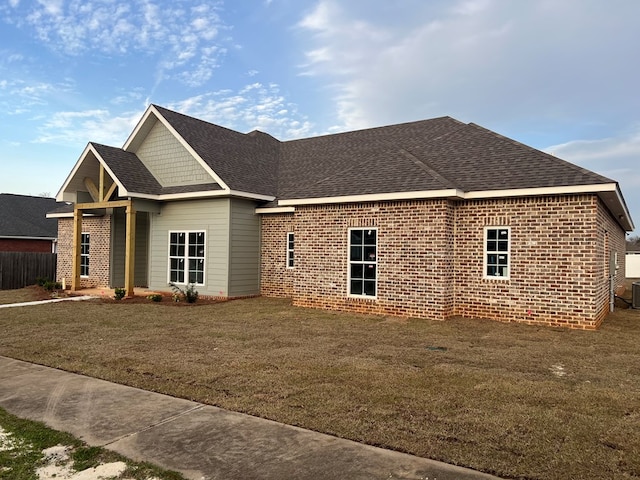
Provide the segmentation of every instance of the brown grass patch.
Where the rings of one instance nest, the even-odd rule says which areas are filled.
[[[181,308],[166,308],[163,303],[72,302],[0,310],[0,354],[214,405],[377,445],[513,478],[640,478],[640,311],[620,309],[608,317],[599,331],[585,332],[456,318],[445,322],[421,320],[393,321],[389,318],[294,308],[285,300],[258,298]]]

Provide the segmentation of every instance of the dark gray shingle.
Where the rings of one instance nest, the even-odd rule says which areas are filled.
[[[46,214],[60,206],[54,198],[30,196],[4,193],[0,195],[0,237],[30,237],[57,238],[57,221],[54,219],[47,219]]]

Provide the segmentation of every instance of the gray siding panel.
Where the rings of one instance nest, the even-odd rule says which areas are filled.
[[[139,158],[163,187],[193,185],[212,182],[212,178],[202,166],[161,122],[157,121],[136,152]]]
[[[119,287],[123,287],[125,283],[125,258],[126,236],[126,214],[124,209],[119,208],[114,210],[112,217],[112,238],[110,284],[112,288]],[[136,217],[136,233],[135,240],[136,244],[135,255],[135,272],[134,285],[142,287],[148,286],[148,261],[149,239],[149,214],[145,212],[137,212]]]
[[[229,296],[229,280],[228,276],[229,266],[229,233],[230,199],[209,199],[204,200],[179,201],[163,204],[160,215],[151,214],[150,257],[150,288],[159,291],[170,291],[168,284],[168,248],[170,231],[187,231],[202,230],[206,231],[205,274],[205,285],[195,287],[201,295]]]
[[[230,283],[229,291],[230,296],[258,295],[260,290],[260,222],[259,215],[255,214],[255,203],[250,201],[235,199],[231,200],[230,248]]]

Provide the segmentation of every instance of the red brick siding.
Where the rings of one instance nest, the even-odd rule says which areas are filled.
[[[452,206],[446,200],[370,204],[327,205],[299,207],[293,216],[295,236],[295,267],[293,271],[293,301],[295,305],[372,313],[439,318],[444,318],[452,313],[453,301],[445,298],[450,295],[453,268],[451,227],[453,220]],[[378,228],[378,287],[376,299],[353,298],[348,296],[347,282],[348,260],[348,232],[351,227]],[[278,225],[282,220],[266,214],[263,218],[263,248],[267,248],[266,234],[283,239],[278,249],[283,253],[279,264],[284,265],[286,231],[291,231],[290,225]],[[280,291],[266,287],[278,283],[277,269],[263,270],[263,295],[281,295]]]
[[[81,288],[108,287],[110,283],[110,249],[111,227],[111,216],[107,215],[103,217],[87,217],[83,218],[82,232],[90,234],[89,276],[80,280]],[[59,240],[58,244],[57,281],[65,280],[67,287],[71,286],[72,275],[73,239],[73,219],[65,218],[58,221]]]
[[[596,288],[601,276],[597,232],[598,198],[594,195],[470,201],[461,202],[456,206],[455,271],[455,313],[462,316],[487,318],[504,321],[516,321],[533,324],[558,325],[580,328],[596,328],[599,322],[599,310],[596,298]],[[510,280],[483,279],[484,226],[511,226]]]
[[[595,195],[572,195],[543,197],[450,202],[445,200],[370,203],[364,204],[301,206],[292,214],[264,215],[262,219],[262,262],[261,293],[268,296],[291,296],[295,305],[370,313],[442,319],[455,315],[588,329],[597,328],[608,310],[608,250],[618,251],[620,267],[615,281],[618,285],[624,278],[624,233]],[[347,293],[348,249],[348,231],[350,227],[374,227],[378,229],[378,290],[376,299],[349,298]],[[485,226],[509,226],[511,231],[510,280],[483,279],[484,231]],[[295,269],[286,270],[286,234],[289,230],[296,233]]]
[[[262,215],[261,222],[261,267],[260,290],[262,295],[274,297],[293,297],[293,287],[294,269],[287,268],[287,233],[293,231],[295,235],[293,214],[285,214]],[[294,249],[294,262],[297,255],[297,244]],[[296,245],[298,239],[295,237]]]
[[[52,253],[52,240],[40,240],[36,239],[32,240],[20,239],[0,239],[0,251],[11,252],[29,252]]]
[[[618,268],[615,274],[613,284],[614,291],[619,287],[623,286],[626,275],[625,269],[626,237],[625,233],[609,212],[605,205],[598,199],[597,210],[597,235],[598,257],[600,260],[596,264],[599,270],[597,274],[596,297],[597,319],[599,325],[609,312],[610,303],[609,259],[611,254],[617,253],[617,264]]]

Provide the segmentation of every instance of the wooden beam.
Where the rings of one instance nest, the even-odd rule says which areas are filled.
[[[74,212],[73,230],[72,261],[72,275],[71,288],[74,292],[80,289],[80,274],[81,252],[82,224],[82,211],[75,207]]]
[[[105,191],[105,171],[104,167],[101,162],[99,168],[99,190],[98,201],[102,202],[105,201],[104,195]]]
[[[76,204],[76,208],[83,210],[93,209],[108,208],[128,207],[132,204],[132,200],[122,200],[118,201],[109,201],[89,203],[82,203]]]
[[[85,177],[84,180],[84,184],[86,187],[94,202],[98,202],[101,201],[100,196],[99,198],[100,193],[99,193],[98,189],[93,181],[90,177]]]
[[[126,210],[126,232],[125,255],[125,290],[127,296],[134,296],[135,269],[135,242],[136,220],[136,212],[131,201]]]
[[[105,195],[104,201],[109,201],[111,197],[115,191],[117,187],[117,185],[114,181],[108,190]]]

